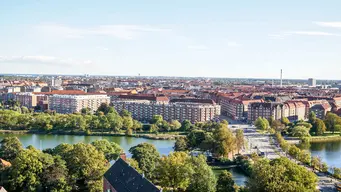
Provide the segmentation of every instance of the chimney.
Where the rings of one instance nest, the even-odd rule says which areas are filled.
[[[282,70],[281,68],[280,77],[280,86],[282,89]]]
[[[120,156],[121,159],[125,161],[126,161],[126,154],[125,153],[121,153]]]

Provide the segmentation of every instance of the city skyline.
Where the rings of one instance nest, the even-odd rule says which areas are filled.
[[[340,70],[341,57],[338,52],[341,47],[341,23],[339,9],[341,2],[334,0],[320,2],[300,1],[273,2],[268,0],[254,2],[248,1],[216,1],[208,3],[201,1],[174,1],[170,3],[154,1],[133,2],[105,1],[96,2],[90,1],[73,1],[44,2],[32,1],[1,2],[2,11],[0,13],[0,24],[1,28],[0,33],[0,63],[2,73],[41,74],[79,74],[125,76],[171,76],[279,79],[279,70],[283,68],[283,79],[340,79],[341,69]]]

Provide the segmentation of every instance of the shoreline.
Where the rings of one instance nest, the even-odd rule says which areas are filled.
[[[85,132],[48,132],[50,133],[38,131],[20,130],[0,130],[0,135],[5,134],[18,134],[16,135],[25,134],[30,134],[49,135],[67,135],[86,136],[118,136],[116,137],[124,136],[129,137],[142,138],[154,140],[176,140],[176,138],[180,137],[184,137],[184,135],[166,134],[160,133],[162,134],[150,134],[138,133],[130,135],[126,135],[125,133],[117,133],[103,132],[105,133],[97,132],[91,132],[90,134]]]
[[[335,135],[333,136],[318,136],[314,137],[314,136],[310,138],[310,143],[326,142],[339,141],[341,141],[341,136],[339,135]]]

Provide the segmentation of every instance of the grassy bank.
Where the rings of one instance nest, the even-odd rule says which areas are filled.
[[[310,138],[310,142],[314,143],[315,142],[319,142],[334,141],[341,141],[341,137],[338,133],[338,135],[334,135],[322,136],[313,136]]]
[[[62,131],[57,131],[49,132],[30,130],[0,130],[0,134],[39,134],[60,135],[76,135],[97,136],[126,136],[131,137],[142,138],[158,140],[174,140],[179,137],[184,137],[184,134],[180,132],[160,133],[156,134],[154,133],[138,132],[131,135],[126,135],[126,134],[122,132],[118,133],[106,132],[82,132]]]

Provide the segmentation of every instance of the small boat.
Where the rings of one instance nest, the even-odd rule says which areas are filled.
[[[335,183],[335,186],[338,191],[341,191],[341,182],[339,183]]]

